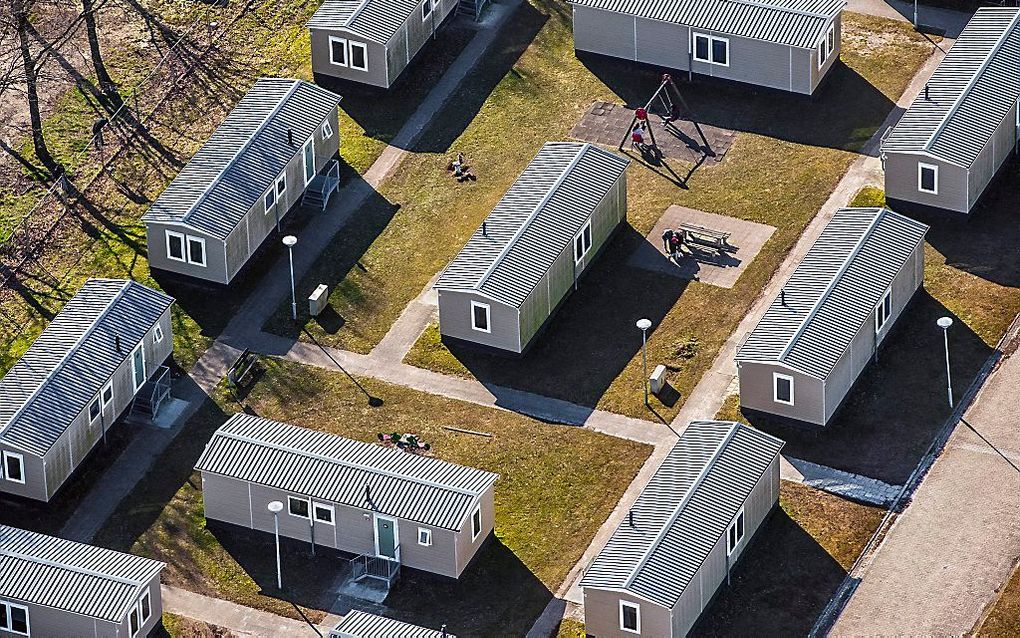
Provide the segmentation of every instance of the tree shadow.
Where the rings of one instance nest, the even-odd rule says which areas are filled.
[[[690,635],[695,636],[804,636],[809,634],[815,620],[848,573],[815,539],[784,511],[777,507],[760,529],[731,573],[730,585],[722,584],[716,598],[702,614]]]
[[[859,152],[892,111],[896,104],[864,77],[840,61],[833,66],[824,83],[811,97],[729,81],[695,75],[692,82],[685,73],[594,54],[578,52],[578,58],[587,69],[622,99],[629,108],[643,107],[660,83],[663,72],[671,72],[696,121],[701,124],[739,132],[747,132],[800,144]],[[782,163],[782,157],[776,157],[776,163]],[[867,149],[872,156],[877,151]]]
[[[922,288],[916,294],[880,347],[877,360],[866,366],[840,409],[825,428],[790,426],[761,414],[744,413],[752,424],[786,440],[783,454],[899,485],[905,482],[951,413],[946,394],[945,354],[942,330],[935,325],[936,318],[947,316],[956,318],[948,333],[954,394],[958,401],[993,351],[982,339]]]
[[[548,322],[523,357],[515,359],[480,351],[469,344],[452,342],[447,345],[454,356],[480,381],[499,397],[505,388],[527,391],[594,408],[608,388],[641,349],[641,336],[634,324],[639,318],[648,318],[657,326],[680,298],[690,282],[672,276],[627,266],[627,260],[645,238],[628,223],[623,223],[596,261]]]

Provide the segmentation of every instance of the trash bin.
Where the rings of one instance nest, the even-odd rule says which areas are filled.
[[[319,284],[308,299],[309,305],[309,312],[311,316],[318,316],[325,308],[328,302],[328,286],[324,284]]]

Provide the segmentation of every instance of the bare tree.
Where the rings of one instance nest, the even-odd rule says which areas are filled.
[[[37,84],[38,76],[37,58],[33,54],[29,40],[30,20],[29,15],[36,0],[10,0],[15,32],[17,33],[24,75],[26,95],[29,111],[33,146],[36,156],[51,176],[56,177],[62,172],[62,168],[52,155],[47,147],[43,132]]]
[[[103,93],[110,102],[111,110],[116,110],[122,102],[121,97],[104,63],[100,46],[96,21],[96,6],[93,0],[82,0],[83,14],[91,59],[98,83]]]

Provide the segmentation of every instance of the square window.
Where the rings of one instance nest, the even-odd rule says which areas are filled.
[[[282,197],[286,191],[287,184],[286,179],[286,174],[282,174],[276,181],[276,194],[279,202],[282,198]]]
[[[696,61],[710,62],[709,53],[710,42],[708,36],[697,34],[694,37],[694,57]]]
[[[732,554],[743,539],[744,537],[744,511],[742,508],[727,529],[727,555]]]
[[[201,266],[206,266],[205,253],[205,241],[204,239],[188,236],[188,261],[193,264]]]
[[[325,140],[333,136],[333,132],[331,124],[328,120],[323,123],[322,128],[322,136]]]
[[[145,592],[140,600],[139,605],[142,623],[146,622],[149,618],[151,614],[151,601],[149,592]]]
[[[332,64],[340,66],[347,66],[347,41],[342,38],[331,37],[329,39],[330,61]]]
[[[424,528],[418,528],[418,544],[422,546],[432,546],[432,534],[431,530]]]
[[[579,263],[586,255],[591,247],[591,222],[588,221],[579,234],[575,237],[574,246],[574,255],[575,263]]]
[[[98,397],[89,404],[89,422],[93,423],[99,418],[101,411],[100,399]]]
[[[368,71],[367,52],[367,46],[363,43],[351,42],[349,43],[350,53],[350,67],[357,70]]]
[[[103,405],[104,407],[109,406],[113,399],[113,392],[112,381],[106,385],[101,393]]]
[[[723,39],[712,38],[712,62],[721,65],[728,65],[728,40]]]
[[[289,513],[294,516],[309,519],[309,503],[307,499],[290,496],[288,498],[288,503]]]
[[[329,505],[318,503],[313,504],[313,513],[315,521],[330,525],[334,525],[334,508]]]
[[[7,620],[10,631],[17,634],[25,635],[29,635],[29,623],[28,608],[11,603],[7,604],[9,617]]]
[[[276,202],[276,192],[274,187],[270,187],[270,188],[266,193],[264,197],[264,205],[265,213],[268,214],[273,208]]]
[[[472,329],[488,333],[491,333],[490,318],[490,306],[476,301],[471,301],[471,311]]]
[[[774,402],[792,405],[794,404],[794,390],[793,385],[794,381],[791,376],[774,373]]]
[[[918,185],[919,191],[934,194],[938,194],[938,167],[934,165],[923,164],[919,164]]]
[[[3,464],[4,474],[9,481],[25,485],[24,460],[22,455],[15,452],[3,451]]]
[[[154,330],[154,339],[156,343],[161,343],[164,337],[164,334],[161,326],[157,324]]]
[[[640,633],[640,620],[639,605],[621,600],[620,603],[620,629],[627,632],[634,633]]]
[[[480,507],[476,507],[472,514],[471,525],[472,523],[472,541],[476,539],[479,535],[481,531],[481,518]]]
[[[426,0],[422,6],[422,18],[423,22],[427,20],[431,16],[433,7],[432,0]]]
[[[172,260],[186,262],[185,251],[185,235],[167,230],[166,233],[166,241],[167,257]]]

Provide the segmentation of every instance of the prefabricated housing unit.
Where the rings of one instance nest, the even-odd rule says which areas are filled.
[[[358,610],[351,610],[330,632],[329,638],[457,638],[453,635],[442,630],[433,630]]]
[[[325,0],[309,21],[313,73],[388,89],[394,84],[413,59],[435,35],[438,28],[457,8],[460,0]],[[479,12],[485,0],[477,0]]]
[[[339,164],[334,160],[339,150],[338,105],[340,96],[302,80],[266,78],[257,81],[142,218],[146,225],[149,267],[220,284],[229,284],[286,215],[299,201],[323,207],[330,194],[339,186]]]
[[[713,421],[691,421],[580,581],[584,599],[585,631],[598,638],[636,636],[680,638],[688,634],[747,547],[749,542],[778,501],[779,493],[781,440],[743,424]]]
[[[841,18],[845,0],[624,0],[568,0],[573,7],[574,50],[609,56],[664,68],[741,82],[801,94],[812,95],[840,56]]]
[[[627,201],[626,169],[630,161],[587,143],[549,142],[544,145],[437,280],[440,333],[445,337],[513,354],[522,354],[579,280],[626,215]]]
[[[883,208],[845,208],[836,212],[754,329],[747,336],[736,353],[741,408],[821,427],[828,423],[917,290],[923,285],[926,225]]]
[[[967,214],[971,211],[997,172],[1016,149],[1020,134],[1020,72],[1020,9],[1012,7],[983,7],[978,9],[940,64],[927,84],[898,122],[884,137],[881,149],[887,201],[896,209],[931,208]]]
[[[154,560],[6,526],[0,526],[0,638],[26,637],[133,638],[146,636],[162,619],[160,576],[165,564]]]
[[[171,307],[175,301],[167,295],[129,280],[89,279],[0,381],[0,491],[40,501],[49,501],[109,429],[143,392],[152,392],[153,383],[165,378],[169,371],[162,365],[172,353]]]
[[[274,531],[274,517],[266,508],[272,500],[286,504],[279,516],[279,534],[354,554],[383,557],[407,567],[458,578],[494,527],[493,486],[498,476],[492,473],[323,432],[238,413],[216,431],[195,467],[201,472],[206,518],[269,533]]]

